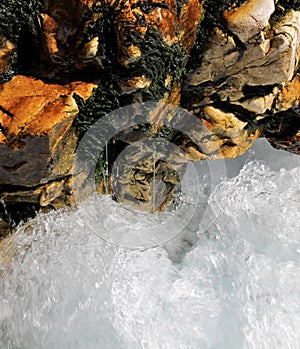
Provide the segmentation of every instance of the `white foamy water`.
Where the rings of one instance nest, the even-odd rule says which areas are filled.
[[[197,165],[198,179],[192,178],[186,180],[197,184],[183,201],[180,221],[188,217],[183,232],[161,246],[158,238],[148,239],[148,234],[162,234],[162,240],[167,240],[178,231],[178,211],[167,212],[152,216],[132,212],[104,197],[94,197],[81,204],[78,210],[66,210],[40,215],[13,237],[16,254],[11,263],[0,268],[0,348],[23,349],[101,349],[134,348],[165,349],[251,349],[300,349],[300,157],[274,151],[263,141],[259,141],[253,152],[235,160],[225,161],[228,176],[224,177],[223,164],[215,161],[213,170],[203,163]],[[145,248],[128,247],[129,241],[147,239]],[[122,246],[109,239],[109,232],[114,233],[117,228],[119,242],[126,241]],[[213,171],[214,181],[208,172]],[[194,215],[188,214],[193,209]]]

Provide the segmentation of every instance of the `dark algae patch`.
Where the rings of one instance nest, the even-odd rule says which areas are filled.
[[[146,34],[143,38],[135,37],[132,38],[132,43],[141,48],[142,56],[138,62],[129,66],[129,74],[132,76],[139,76],[144,75],[153,81],[150,87],[142,90],[143,101],[157,101],[163,98],[166,92],[171,92],[169,87],[165,87],[165,82],[168,75],[172,75],[172,84],[180,81],[184,72],[185,58],[186,54],[183,48],[180,44],[176,44],[169,46],[165,43],[163,41],[158,32],[149,27]]]
[[[272,16],[270,21],[272,25],[273,24],[277,22],[282,18],[291,10],[295,10],[299,11],[300,9],[300,1],[298,0],[278,0],[276,1],[275,2],[276,8]]]
[[[29,65],[31,64],[35,52],[35,47],[38,41],[38,34],[37,27],[38,29],[37,17],[43,6],[43,0],[1,0],[0,5],[0,33],[12,42],[17,45],[17,52],[13,58],[11,66],[3,76],[1,76],[0,82],[7,81],[17,72],[24,73]]]

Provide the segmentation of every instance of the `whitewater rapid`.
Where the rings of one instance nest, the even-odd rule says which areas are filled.
[[[14,257],[9,264],[0,261],[0,348],[7,349],[136,349],[141,348],[160,349],[298,349],[300,345],[300,157],[272,149],[264,140],[259,140],[250,152],[237,159],[220,162],[195,164],[187,170],[185,187],[191,191],[179,198],[179,208],[152,215],[134,212],[104,196],[94,196],[79,205],[78,209],[66,209],[38,216],[20,229],[12,238]]]

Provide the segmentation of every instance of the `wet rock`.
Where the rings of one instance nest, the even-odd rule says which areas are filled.
[[[100,56],[98,53],[100,37],[96,36],[88,40],[84,39],[88,36],[88,25],[94,25],[99,18],[99,14],[91,12],[91,7],[97,2],[93,1],[83,1],[69,0],[61,2],[54,0],[47,0],[44,5],[43,12],[39,14],[38,19],[39,27],[41,35],[41,45],[42,49],[39,53],[42,60],[52,67],[52,71],[48,70],[47,66],[44,66],[44,72],[39,72],[53,77],[63,72],[62,80],[74,72],[77,72],[83,69],[91,67],[96,71],[103,68]]]
[[[112,165],[108,168],[100,161],[98,170],[101,174],[100,191],[113,193],[117,200],[133,204],[148,211],[164,208],[180,184],[180,179],[187,161],[236,157],[244,153],[260,135],[265,135],[274,146],[299,153],[299,95],[300,15],[299,6],[289,2],[269,0],[224,1],[220,2],[191,0],[185,1],[170,0],[160,3],[134,1],[58,0],[47,0],[35,6],[30,2],[26,9],[26,22],[0,24],[0,75],[9,65],[17,46],[11,42],[18,42],[17,67],[24,75],[17,75],[10,81],[0,86],[0,198],[10,204],[32,204],[41,207],[59,207],[73,202],[72,197],[78,186],[83,186],[88,174],[72,173],[72,161],[79,139],[95,121],[117,108],[138,102],[153,101],[164,102],[151,109],[149,124],[123,131],[109,142],[109,155]],[[169,121],[176,115],[164,104],[181,105],[196,117],[187,127],[187,134],[168,132],[162,133],[164,119]],[[161,132],[166,141],[175,145],[175,149],[157,148],[154,156],[150,144]],[[121,161],[123,168],[117,179],[113,172],[113,164],[126,148],[132,151]],[[209,29],[200,27],[203,16],[213,29],[206,38]],[[143,141],[143,150],[137,145]]]
[[[191,137],[187,138],[184,136],[175,137],[174,141],[184,150],[189,161],[196,161],[204,159],[212,159],[233,158],[242,154],[248,150],[261,134],[262,127],[252,131],[247,122],[242,121],[232,113],[227,113],[212,106],[206,106],[197,114],[199,121],[190,125],[187,133]]]
[[[266,126],[264,130],[264,135],[274,148],[285,150],[296,154],[300,154],[300,148],[299,144],[300,138],[300,112],[299,107],[294,107],[275,114],[272,119]]]
[[[285,136],[280,135],[280,137],[271,137],[267,136],[268,141],[269,141],[274,148],[288,151],[297,155],[300,155],[300,145],[299,147],[300,141],[300,132],[297,132],[295,135],[291,136],[283,137]]]
[[[0,86],[1,98],[0,121],[1,125],[0,140],[0,198],[6,205],[31,204],[41,207],[49,206],[58,207],[67,203],[70,195],[70,188],[67,183],[72,171],[73,159],[77,143],[77,137],[75,131],[71,126],[78,112],[78,108],[73,97],[74,93],[86,98],[90,96],[95,85],[82,82],[75,82],[65,86],[54,84],[47,84],[39,80],[23,76],[16,76],[10,81]],[[2,224],[2,236],[9,227]]]
[[[298,129],[296,118],[293,119],[290,134],[279,131],[287,128],[288,124],[282,112],[297,108],[299,104],[299,78],[296,71],[299,67],[300,49],[300,11],[290,10],[276,22],[272,22],[272,28],[269,22],[270,17],[274,10],[274,2],[246,1],[242,6],[233,10],[224,12],[226,27],[222,29],[216,27],[208,39],[208,43],[201,57],[201,63],[198,68],[191,72],[184,87],[186,108],[200,117],[202,121],[211,127],[210,122],[216,125],[212,127],[213,141],[208,142],[211,151],[220,147],[219,153],[226,157],[239,155],[248,148],[257,138],[265,126],[270,141],[277,146],[290,151],[297,151]],[[227,122],[222,126],[227,151],[222,152],[222,135],[219,131],[220,124],[215,117],[211,118],[213,109],[213,115],[225,115],[221,119]],[[232,126],[231,122],[234,118],[240,121],[244,127],[235,129],[237,132],[233,138],[230,130]],[[203,157],[200,148],[199,159]],[[203,152],[208,151],[202,146]],[[193,157],[198,158],[193,151]]]
[[[172,149],[167,150],[168,144],[160,140],[148,139],[148,141],[134,143],[122,153],[110,177],[107,182],[101,181],[98,192],[103,193],[112,192],[114,196],[115,200],[144,211],[151,212],[162,210],[172,201],[172,197],[180,185],[182,176],[183,176],[188,159],[185,159],[185,163],[178,163],[173,155]]]
[[[0,121],[1,125],[0,152],[0,185],[12,185],[29,187],[38,185],[68,174],[72,165],[72,159],[76,145],[76,138],[71,126],[78,111],[77,105],[72,97],[74,93],[87,97],[91,94],[92,88],[96,85],[84,83],[73,83],[68,86],[64,86],[53,84],[47,84],[39,80],[23,76],[16,76],[11,81],[4,84],[0,87],[1,99]]]

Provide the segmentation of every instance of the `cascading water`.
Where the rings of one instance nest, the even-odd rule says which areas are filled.
[[[24,226],[13,236],[7,248],[13,256],[9,263],[0,262],[0,348],[21,349],[107,348],[196,349],[208,348],[219,349],[277,349],[300,348],[300,157],[272,150],[262,139],[255,146],[253,152],[237,159],[226,161],[227,177],[218,178],[216,186],[209,178],[209,172],[203,163],[197,164],[200,191],[190,192],[188,198],[183,195],[181,209],[152,215],[133,212],[105,197],[92,197],[81,204],[77,210],[68,209],[39,216]],[[178,228],[177,214],[181,222],[198,199],[195,213],[178,235],[168,240],[169,232]],[[164,244],[155,244],[149,237],[151,233],[155,236],[156,232],[163,235]],[[140,236],[149,238],[145,247],[138,246],[138,240]],[[187,171],[187,181],[196,182]],[[110,239],[119,228],[117,238]],[[213,172],[218,177],[217,169]]]

